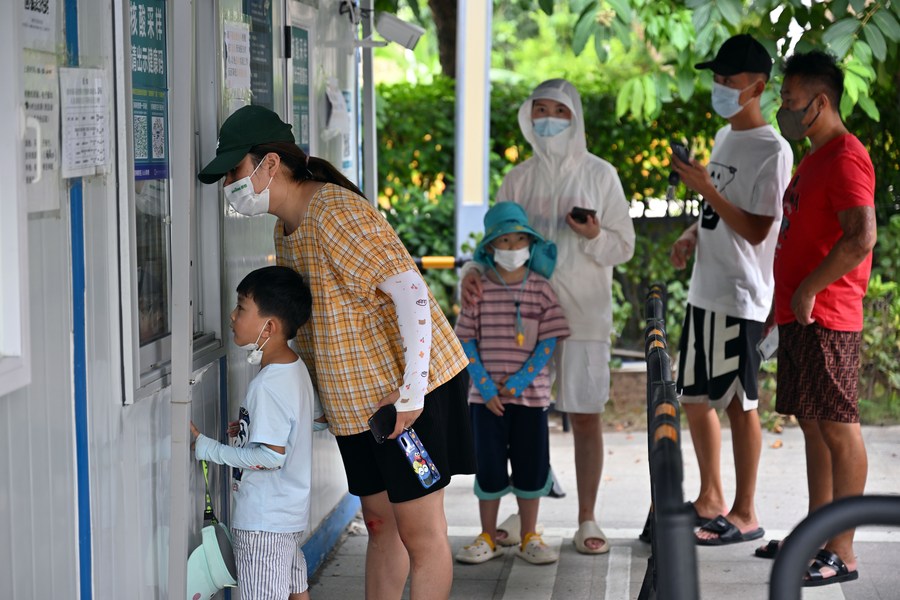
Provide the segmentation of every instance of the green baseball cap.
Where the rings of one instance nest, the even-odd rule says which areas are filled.
[[[216,157],[203,168],[198,175],[198,179],[205,184],[211,184],[217,182],[238,164],[254,146],[274,142],[287,142],[296,143],[291,125],[286,123],[274,112],[261,106],[247,105],[237,110],[226,119],[220,129]]]

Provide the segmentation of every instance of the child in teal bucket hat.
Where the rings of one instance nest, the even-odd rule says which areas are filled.
[[[490,243],[500,235],[515,232],[525,232],[533,238],[530,247],[529,269],[549,279],[555,267],[557,253],[555,244],[547,241],[529,225],[527,215],[520,205],[513,202],[497,202],[484,216],[484,236],[476,248],[473,259],[477,262],[489,268],[494,266],[493,254],[490,250]]]
[[[455,555],[459,562],[471,564],[484,562],[501,555],[503,550],[496,544],[497,525],[496,518],[501,497],[511,492],[516,496],[521,520],[521,542],[515,554],[531,564],[547,564],[559,559],[557,550],[545,544],[536,530],[540,497],[550,494],[553,483],[549,462],[549,439],[547,411],[550,401],[549,363],[558,340],[569,336],[569,329],[557,298],[547,279],[555,263],[555,248],[531,227],[523,209],[513,202],[498,202],[484,217],[485,234],[474,254],[474,259],[489,268],[481,275],[482,297],[473,306],[463,309],[456,326],[456,332],[469,359],[468,369],[472,383],[468,397],[476,451],[475,494],[479,500],[482,533]]]

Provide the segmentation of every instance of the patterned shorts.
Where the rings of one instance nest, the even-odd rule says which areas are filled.
[[[794,322],[779,326],[779,336],[776,411],[783,414],[795,415],[798,419],[852,423],[859,423],[858,388],[860,360],[861,332],[834,331],[824,328],[815,323],[805,326]]]

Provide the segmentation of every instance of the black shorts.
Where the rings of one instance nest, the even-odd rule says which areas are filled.
[[[436,466],[441,478],[429,488],[424,488],[408,461],[397,440],[388,440],[379,445],[369,431],[347,436],[338,436],[337,440],[347,478],[349,493],[362,497],[386,491],[392,504],[423,497],[448,485],[452,475],[475,473],[475,463],[473,439],[467,403],[468,376],[464,370],[425,396],[424,411],[414,423],[413,428]]]
[[[504,416],[498,416],[488,410],[485,404],[471,404],[470,408],[475,439],[477,466],[475,494],[480,500],[495,500],[511,492],[518,497],[528,499],[541,498],[549,493],[553,483],[550,475],[549,438],[547,409],[540,407],[531,407],[514,404],[505,404]],[[509,466],[512,470],[512,478],[509,473]]]
[[[725,409],[736,395],[745,411],[756,409],[758,405],[758,391],[757,380],[761,359],[756,347],[762,337],[764,323],[730,316],[724,313],[705,310],[688,304],[679,345],[679,363],[676,387],[683,403],[703,403],[718,409]]]

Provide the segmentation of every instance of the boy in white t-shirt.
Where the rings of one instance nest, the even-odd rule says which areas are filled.
[[[772,60],[765,48],[750,36],[742,33],[724,42],[714,59],[695,66],[713,71],[712,108],[729,123],[717,133],[709,165],[673,159],[672,166],[687,187],[703,195],[703,215],[674,244],[670,258],[675,268],[684,268],[691,253],[695,255],[680,349],[677,388],[687,416],[701,475],[700,493],[693,504],[698,526],[697,544],[717,546],[756,539],[764,535],[755,511],[754,498],[762,441],[758,410],[757,378],[761,360],[755,347],[762,337],[773,295],[772,265],[782,211],[780,202],[789,180],[793,159],[789,144],[763,117],[760,103],[770,75]],[[716,409],[727,411],[733,440],[736,482],[734,502],[729,506],[725,501],[720,471],[721,430]]]
[[[235,446],[222,444],[201,434],[191,422],[196,458],[234,467],[232,532],[241,598],[245,600],[277,599],[308,600],[307,569],[301,545],[309,520],[312,438],[314,411],[313,387],[305,364],[287,344],[308,319],[311,311],[311,294],[301,275],[286,267],[270,266],[253,271],[244,278],[237,288],[238,302],[230,317],[235,344],[249,351],[247,362],[261,365],[260,371],[250,383],[237,420],[229,425],[229,435],[238,439]]]

